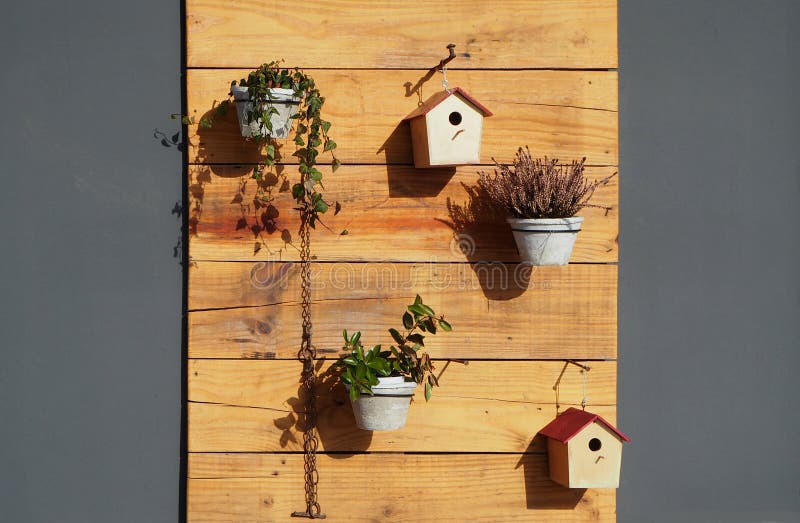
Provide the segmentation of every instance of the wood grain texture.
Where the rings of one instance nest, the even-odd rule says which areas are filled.
[[[519,261],[515,242],[504,215],[491,211],[484,196],[471,197],[467,189],[475,186],[480,166],[461,167],[454,171],[427,170],[419,171],[403,166],[344,166],[332,175],[326,168],[326,199],[342,203],[342,211],[337,215],[330,211],[323,218],[330,231],[321,226],[312,235],[312,253],[320,260],[377,261]],[[297,175],[293,168],[287,168],[260,184],[274,198],[270,204],[256,203],[257,182],[251,179],[252,166],[194,165],[189,168],[190,216],[189,248],[191,260],[299,260],[299,216],[289,190]],[[586,218],[572,254],[571,262],[615,262],[618,258],[618,176],[595,192],[593,204],[612,209],[586,208],[579,213]],[[591,179],[605,178],[617,170],[612,167],[587,168],[587,177]],[[338,234],[346,229],[347,235]]]
[[[411,406],[406,427],[397,431],[378,432],[362,431],[356,427],[349,399],[343,387],[337,383],[329,362],[319,362],[318,420],[321,448],[327,451],[346,451],[545,452],[543,438],[532,438],[557,415],[557,401],[562,411],[568,407],[580,405],[582,377],[578,367],[562,362],[517,362],[471,361],[467,364],[435,362],[441,386],[435,389],[431,402],[425,402],[422,393],[418,392]],[[301,365],[294,361],[189,360],[189,448],[190,452],[261,451],[301,451],[306,396],[298,381]],[[587,377],[590,409],[612,420],[615,414],[616,388],[615,362],[590,362],[592,369]]]
[[[616,0],[504,0],[493,2],[454,0],[439,2],[415,3],[375,0],[368,5],[350,0],[306,0],[302,10],[290,9],[283,3],[267,0],[187,0],[187,66],[192,67],[254,67],[270,59],[284,58],[287,63],[308,67],[337,68],[432,68],[447,54],[446,43],[456,43],[458,56],[451,66],[457,68],[617,68],[617,37]]]
[[[435,363],[437,376],[441,374],[441,387],[435,388],[434,399],[489,399],[499,402],[513,403],[554,404],[558,401],[563,404],[580,404],[582,396],[582,374],[580,368],[562,361],[495,361],[473,360],[465,364],[441,361]],[[290,360],[262,361],[189,359],[188,364],[188,399],[192,402],[208,403],[279,410],[290,412],[304,412],[304,405],[289,400],[298,395],[298,379],[302,366],[302,362]],[[616,364],[612,361],[584,361],[591,369],[587,375],[587,397],[591,405],[616,405]],[[317,374],[323,379],[323,386],[320,390],[320,405],[326,408],[344,398],[338,385],[331,394],[333,373],[331,369],[332,361],[319,361]],[[427,404],[436,409],[437,400]],[[422,401],[423,409],[428,416],[426,403]],[[481,381],[481,387],[475,387],[476,379]]]
[[[538,267],[517,285],[514,276],[524,266],[496,264],[487,267],[464,264],[370,264],[322,263],[313,265],[313,301],[314,343],[320,355],[334,354],[341,348],[341,329],[362,330],[364,343],[392,343],[386,328],[399,325],[401,315],[417,293],[452,323],[454,331],[426,338],[426,346],[434,358],[525,359],[591,359],[616,357],[617,273],[616,265],[582,264],[563,267]],[[269,359],[295,357],[300,341],[299,268],[292,264],[208,263],[193,265],[190,275],[190,307],[223,306],[232,303],[248,307],[190,312],[188,349],[190,358]]]
[[[589,165],[616,165],[618,161],[617,73],[613,71],[486,71],[449,71],[450,86],[461,86],[495,114],[485,119],[481,153],[484,163],[490,163],[493,157],[501,161],[510,160],[519,146],[529,145],[534,152],[567,161],[585,156]],[[441,90],[440,78],[435,77],[423,84],[417,95],[408,92],[424,73],[406,70],[321,70],[311,72],[326,100],[323,112],[332,123],[331,134],[338,144],[337,157],[346,164],[413,164],[409,123],[400,121],[417,107],[418,103]],[[224,116],[217,117],[212,128],[203,128],[196,124],[189,126],[189,163],[251,163],[259,160],[259,150],[241,137],[234,108],[230,108]],[[213,108],[227,98],[230,82],[246,76],[248,70],[210,70],[187,70],[187,100],[189,113],[198,123],[205,114],[214,114]],[[294,142],[284,141],[286,162],[295,160],[288,152],[294,152]]]
[[[363,454],[359,455],[319,455],[318,460],[320,472],[319,498],[328,521],[345,523],[390,521],[398,523],[443,522],[500,523],[510,521],[556,522],[615,521],[615,490],[566,489],[548,480],[546,456],[538,454],[485,455],[477,454],[426,455],[412,454]],[[286,522],[290,513],[304,508],[303,467],[302,456],[293,454],[200,454],[189,454],[188,521],[198,523]],[[379,471],[387,471],[383,478]]]

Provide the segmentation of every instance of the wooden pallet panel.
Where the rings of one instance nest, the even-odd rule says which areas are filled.
[[[567,161],[585,156],[591,165],[616,165],[618,161],[617,73],[613,71],[449,71],[450,86],[462,86],[495,114],[484,121],[482,148],[483,163],[491,164],[491,157],[504,162],[510,160],[519,146],[529,145],[536,154],[546,155]],[[320,70],[312,73],[326,100],[324,112],[332,123],[331,134],[338,144],[337,157],[346,164],[413,164],[408,123],[400,121],[417,107],[418,103],[442,89],[439,78],[433,78],[422,86],[418,93],[407,96],[409,87],[415,85],[424,73],[406,70]],[[238,129],[235,109],[231,108],[222,116],[217,117],[211,129],[200,127],[199,123],[189,126],[189,163],[241,163],[258,161],[260,155],[254,145],[243,140]],[[189,113],[198,123],[203,116],[215,114],[214,107],[227,98],[230,82],[246,76],[248,70],[187,70],[187,100]],[[283,152],[287,162],[296,160],[288,152],[294,151],[294,144],[286,139]]]
[[[336,216],[332,211],[323,217],[328,229],[321,227],[312,235],[313,253],[319,260],[380,261],[520,261],[513,236],[503,214],[491,211],[485,198],[470,196],[467,188],[475,186],[481,167],[461,167],[454,173],[429,173],[402,166],[344,166],[331,175],[326,168],[326,199],[342,203],[342,211]],[[291,167],[260,185],[273,199],[269,205],[256,203],[257,182],[251,178],[251,166],[196,166],[189,168],[190,206],[190,228],[189,247],[191,260],[299,260],[299,216],[288,188],[297,176]],[[618,260],[618,181],[615,177],[596,191],[593,204],[612,209],[586,208],[579,213],[586,218],[575,245],[571,262],[613,262]],[[605,178],[617,171],[612,167],[587,168],[587,177],[591,179]]]
[[[485,270],[464,264],[346,264],[314,263],[313,317],[315,345],[320,356],[335,354],[342,345],[341,334],[343,329],[362,331],[364,343],[392,343],[386,328],[399,324],[401,314],[418,293],[436,310],[451,321],[454,331],[427,337],[426,346],[434,358],[520,359],[611,358],[616,357],[617,269],[616,265],[578,264],[562,267],[539,267],[532,272],[526,285],[509,284],[508,289],[498,289],[504,277],[512,280],[517,266],[494,265]],[[210,262],[193,266],[190,281],[190,301],[193,306],[230,303],[240,298],[240,305],[270,304],[189,312],[189,358],[275,359],[295,357],[300,341],[299,273],[296,265],[286,270],[284,263],[268,266],[244,264],[219,264]],[[234,284],[238,274],[241,286],[266,287],[246,290],[237,299]]]
[[[319,497],[323,510],[331,522],[376,522],[417,523],[421,521],[489,523],[500,523],[509,521],[548,522],[615,521],[615,490],[566,489],[548,480],[546,456],[539,454],[459,454],[433,455],[405,454],[358,454],[354,455],[319,455],[318,460],[320,472]],[[194,523],[286,522],[293,511],[304,509],[303,456],[295,454],[203,454],[189,453],[188,521]],[[385,479],[378,475],[378,470],[389,471]]]
[[[432,68],[447,54],[446,43],[456,43],[458,56],[451,66],[458,68],[617,68],[616,0],[506,0],[491,2],[452,0],[434,3],[407,3],[388,0],[374,0],[367,5],[349,0],[307,0],[299,10],[284,3],[267,0],[186,0],[187,66],[192,67],[253,67],[271,59],[284,58],[288,64],[319,68]]]

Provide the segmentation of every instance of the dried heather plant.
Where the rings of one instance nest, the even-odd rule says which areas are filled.
[[[479,172],[478,187],[486,193],[494,205],[504,208],[515,218],[529,219],[548,218],[565,218],[574,216],[584,207],[610,208],[588,203],[597,187],[606,184],[616,173],[603,179],[591,182],[584,178],[584,157],[580,162],[574,161],[569,165],[559,165],[557,159],[539,158],[532,158],[529,149],[520,147],[511,166],[501,165],[495,160],[497,167],[493,174]]]

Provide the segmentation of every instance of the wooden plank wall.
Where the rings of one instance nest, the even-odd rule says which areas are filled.
[[[326,195],[343,203],[343,211],[328,223],[343,236],[320,229],[312,235],[314,335],[320,357],[320,502],[330,522],[390,522],[615,521],[614,490],[567,490],[548,480],[545,447],[535,434],[562,409],[581,402],[581,374],[564,360],[590,361],[587,387],[589,408],[614,421],[616,414],[618,181],[597,192],[597,203],[615,207],[608,214],[589,209],[570,266],[531,269],[519,263],[512,236],[502,218],[481,213],[469,200],[468,188],[493,157],[507,163],[519,145],[562,160],[586,156],[592,178],[615,172],[618,161],[616,0],[452,0],[433,2],[310,0],[295,5],[263,0],[186,0],[188,110],[198,120],[226,98],[229,83],[265,61],[281,58],[312,73],[322,91],[343,167],[328,179]],[[273,180],[274,207],[267,210],[251,205],[256,188],[248,173],[260,153],[241,140],[232,111],[207,129],[189,125],[188,189],[190,201],[188,333],[188,520],[192,522],[290,521],[289,514],[304,507],[302,444],[303,398],[295,356],[300,342],[298,217],[281,181]],[[469,364],[439,362],[442,383],[430,403],[414,401],[405,430],[374,434],[357,430],[344,391],[332,385],[328,371],[342,328],[363,330],[366,341],[389,343],[387,331],[417,292],[452,322],[455,331],[429,340],[434,359],[461,358]],[[417,171],[412,166],[409,132],[400,120],[441,86],[441,74],[423,83],[417,94],[409,91],[445,54],[451,41],[459,54],[448,71],[449,84],[462,86],[496,114],[485,121],[481,166]],[[283,145],[284,172],[294,178],[289,142]]]

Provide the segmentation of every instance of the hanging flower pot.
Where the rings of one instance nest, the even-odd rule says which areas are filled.
[[[580,217],[569,217],[571,218],[539,219],[526,219],[508,218],[519,254],[522,260],[538,266],[555,265],[566,265],[569,261],[577,236],[584,218]]]
[[[528,149],[520,147],[511,166],[496,164],[498,168],[493,174],[479,172],[478,193],[486,197],[493,207],[504,210],[512,216],[506,220],[510,224],[521,260],[536,265],[567,265],[573,248],[584,217],[574,216],[585,207],[599,207],[607,211],[611,208],[590,204],[589,201],[598,187],[607,183],[616,173],[600,180],[590,181],[584,177],[584,159],[565,165],[559,164],[558,159],[532,158]]]
[[[261,116],[255,113],[255,117],[247,117],[254,111],[254,105],[250,98],[248,87],[233,85],[230,90],[236,104],[238,119],[243,137],[250,137],[254,135],[270,136],[279,139],[288,138],[292,125],[292,118],[297,112],[301,100],[294,95],[294,90],[281,88],[267,88],[266,102],[258,109],[267,115],[271,126],[271,131]]]
[[[408,306],[402,317],[404,332],[391,328],[389,332],[396,345],[390,346],[388,350],[382,350],[381,345],[375,345],[366,351],[360,341],[361,331],[348,335],[347,329],[343,331],[345,353],[335,364],[339,371],[339,380],[344,383],[349,394],[357,425],[362,430],[397,430],[405,425],[410,402],[417,385],[424,384],[426,402],[430,399],[433,386],[438,385],[438,380],[433,372],[434,366],[427,353],[420,351],[424,345],[424,332],[435,334],[440,329],[445,332],[451,331],[452,327],[443,317],[438,315],[417,295],[415,301]]]
[[[395,430],[405,427],[409,406],[417,385],[414,381],[407,381],[403,376],[392,376],[390,377],[378,377],[378,384],[371,387],[372,395],[361,394],[356,398],[351,397],[351,402],[357,425],[360,429],[373,431],[386,430]],[[351,386],[345,386],[349,392]]]

